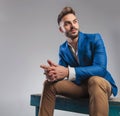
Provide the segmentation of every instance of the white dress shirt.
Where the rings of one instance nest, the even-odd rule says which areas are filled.
[[[68,80],[71,80],[69,81],[74,80],[75,80],[76,74],[75,73],[75,69],[74,68],[69,66],[68,69],[69,69],[69,73]],[[68,44],[70,49],[72,52],[74,56],[78,63],[79,63],[78,56],[78,49],[75,50],[70,44]]]

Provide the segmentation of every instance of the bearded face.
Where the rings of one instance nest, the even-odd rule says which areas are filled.
[[[66,36],[67,37],[71,39],[72,40],[73,40],[78,37],[79,30],[79,26],[78,21],[75,15],[73,14],[69,14],[65,15],[62,19],[60,24],[61,30]]]
[[[79,30],[76,28],[72,26],[71,29],[65,32],[66,37],[67,37],[73,40],[78,37]]]

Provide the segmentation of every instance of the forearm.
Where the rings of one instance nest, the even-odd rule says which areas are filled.
[[[107,70],[103,67],[96,65],[92,66],[80,67],[75,67],[76,79],[77,82],[79,83],[83,80],[88,78],[92,76],[99,76],[104,77],[106,74]]]

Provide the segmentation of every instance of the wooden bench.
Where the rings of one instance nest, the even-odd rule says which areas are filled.
[[[65,96],[56,96],[56,100],[55,109],[60,110],[74,112],[78,113],[89,114],[88,103],[89,102],[88,99],[84,99],[76,100],[64,97]],[[120,99],[116,98],[111,98],[109,101],[109,116],[120,116]],[[35,106],[35,116],[38,116],[39,106],[41,95],[39,94],[32,94],[30,97],[30,104],[31,106]]]

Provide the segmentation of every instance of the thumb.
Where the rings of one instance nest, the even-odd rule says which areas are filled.
[[[47,60],[48,64],[51,66],[55,66],[56,67],[58,65],[49,60]]]

